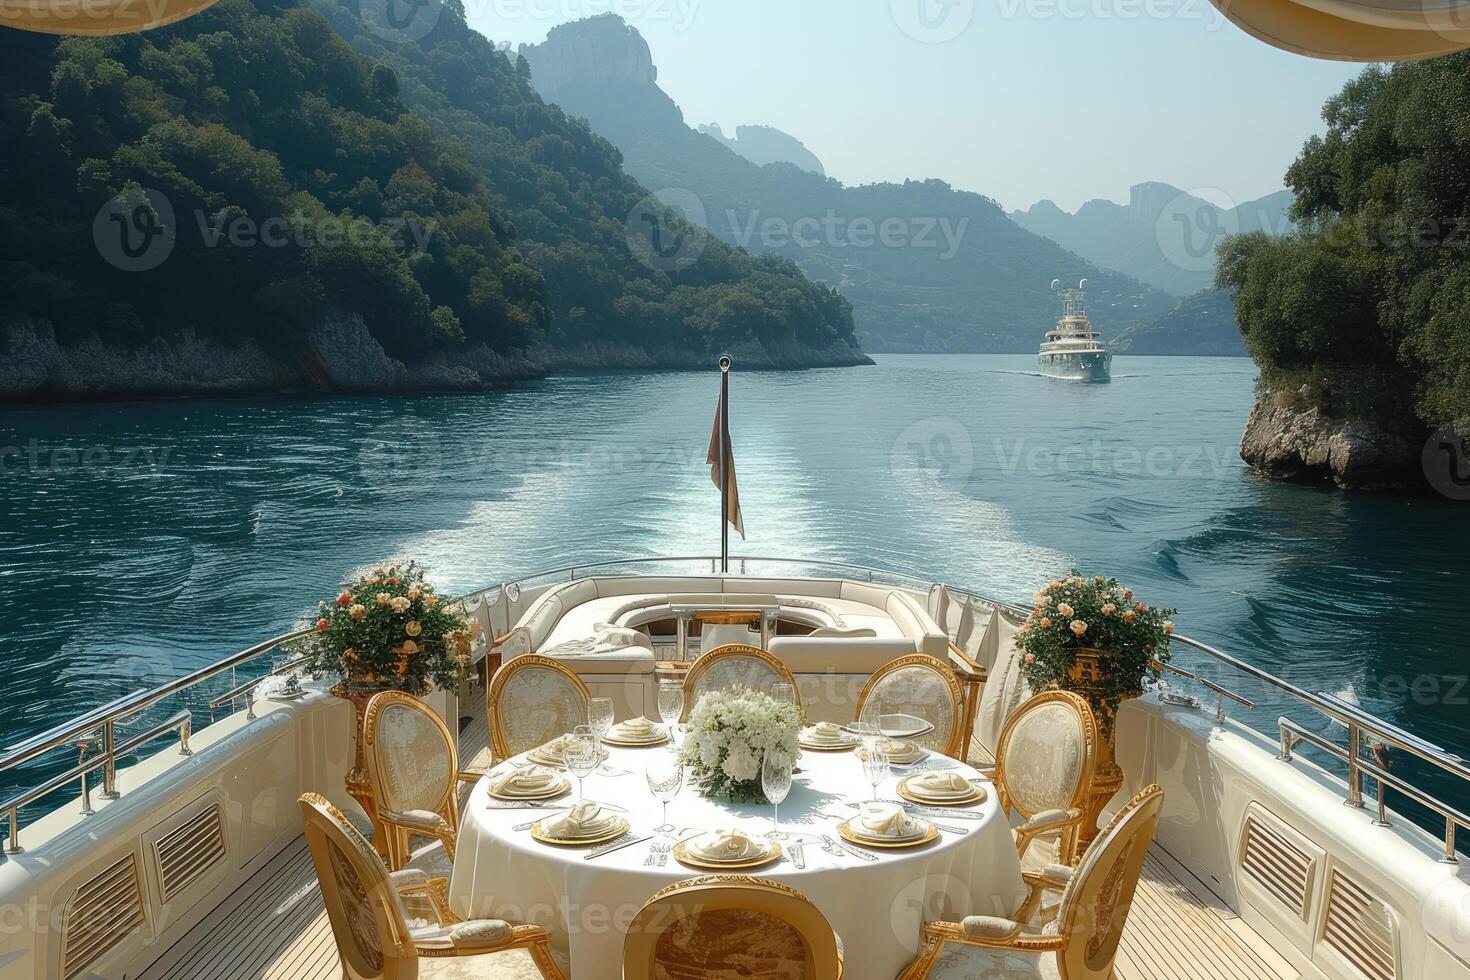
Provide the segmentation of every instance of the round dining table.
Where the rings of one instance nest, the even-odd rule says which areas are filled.
[[[683,866],[667,850],[677,839],[710,829],[734,827],[761,834],[771,831],[772,809],[769,803],[740,804],[704,797],[687,784],[667,808],[672,834],[654,834],[662,819],[661,806],[646,786],[649,753],[670,751],[666,745],[646,748],[611,747],[604,767],[586,779],[586,797],[619,808],[634,835],[652,838],[588,859],[589,848],[560,847],[535,841],[526,825],[549,812],[498,801],[489,792],[490,781],[524,758],[509,759],[476,784],[464,808],[450,885],[450,906],[461,916],[535,923],[549,929],[555,949],[568,959],[577,980],[620,980],[624,936],[633,918],[654,893],[671,883],[715,872]],[[973,915],[1011,916],[1027,894],[1010,826],[994,786],[984,781],[985,799],[967,806],[946,808],[945,817],[924,817],[944,826],[936,841],[907,849],[844,848],[836,825],[874,795],[856,752],[802,752],[789,795],[780,807],[781,829],[790,835],[780,861],[741,873],[783,882],[810,898],[838,934],[850,977],[894,978],[918,953],[924,922]],[[881,799],[897,800],[896,781],[915,769],[899,767],[876,791]],[[961,763],[932,755],[924,765],[950,768],[973,779],[981,774]],[[575,777],[571,792],[551,803],[564,806],[576,800]]]

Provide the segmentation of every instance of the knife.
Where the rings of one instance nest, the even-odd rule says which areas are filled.
[[[594,848],[583,855],[583,860],[591,860],[620,849],[652,839],[653,834],[641,835],[628,833],[612,841]]]
[[[841,840],[836,841],[837,846],[852,855],[869,862],[875,862],[879,859],[877,857]]]

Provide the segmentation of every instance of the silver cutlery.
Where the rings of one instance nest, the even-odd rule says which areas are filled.
[[[651,839],[652,834],[636,834],[632,832],[628,832],[611,841],[593,848],[583,855],[583,860],[592,860],[621,849]]]
[[[824,849],[835,856],[840,856],[843,852],[871,863],[879,860],[876,856],[854,847],[842,841],[838,841],[828,835],[821,835],[824,842]]]
[[[799,841],[795,841],[788,845],[785,852],[795,865],[798,870],[804,870],[806,866],[803,851],[803,842]]]
[[[668,856],[672,851],[673,845],[661,842],[656,842],[651,845],[649,856],[644,861],[645,866],[656,867],[664,867],[667,862]]]
[[[985,819],[985,813],[955,808],[944,808],[930,807],[911,803],[907,801],[894,799],[884,801],[902,806],[909,813],[925,816],[979,821]],[[844,805],[854,809],[859,809],[865,804],[849,802]]]

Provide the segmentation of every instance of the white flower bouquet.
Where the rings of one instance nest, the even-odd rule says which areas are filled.
[[[799,753],[798,736],[804,721],[798,706],[780,702],[761,692],[736,687],[704,694],[688,717],[687,735],[680,751],[681,760],[706,797],[723,796],[737,802],[756,802],[764,799],[760,778],[763,757],[769,754],[794,766]]]

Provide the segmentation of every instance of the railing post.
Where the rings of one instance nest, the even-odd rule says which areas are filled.
[[[1457,824],[1453,818],[1447,816],[1446,820],[1445,843],[1445,851],[1442,863],[1458,865],[1459,861],[1456,851],[1456,840]]]
[[[1281,717],[1278,719],[1279,731],[1280,749],[1277,760],[1290,763],[1292,759],[1293,739],[1288,727],[1286,718]]]
[[[1348,721],[1347,798],[1344,802],[1346,806],[1361,809],[1365,806],[1362,797],[1362,780],[1359,768],[1359,757],[1361,749],[1361,730],[1355,722]],[[1382,797],[1381,782],[1380,782],[1380,805]]]
[[[1391,826],[1387,813],[1385,783],[1381,778],[1376,781],[1377,788],[1376,815],[1373,821],[1374,825],[1380,827],[1387,827]]]
[[[257,717],[254,710],[255,696],[255,688],[252,687],[245,692],[247,704],[247,710],[246,721],[253,721]]]
[[[19,818],[18,807],[12,807],[8,812],[8,841],[6,849],[8,854],[18,854],[23,852],[19,837]]]
[[[107,800],[117,800],[119,796],[116,786],[115,731],[115,721],[110,719],[104,724],[103,733],[103,751],[105,755],[103,774],[103,782],[102,795]]]
[[[191,718],[186,718],[181,725],[179,730],[180,756],[190,756],[193,754],[189,744],[190,739],[192,732],[192,723]]]
[[[1223,691],[1218,694],[1218,701],[1215,719],[1216,724],[1223,724],[1226,719],[1226,696]]]

